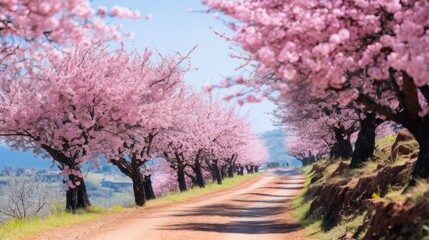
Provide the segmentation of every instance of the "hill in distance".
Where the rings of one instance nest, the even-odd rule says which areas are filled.
[[[289,163],[290,166],[302,166],[301,162],[297,160],[293,157],[287,154],[286,150],[285,152],[284,140],[286,136],[284,131],[281,129],[274,129],[276,130],[268,131],[266,132],[261,135],[262,140],[265,141],[266,146],[269,151],[270,155],[270,162],[279,162],[282,167],[285,163]]]

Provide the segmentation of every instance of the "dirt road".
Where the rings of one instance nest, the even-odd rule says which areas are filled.
[[[132,210],[124,213],[110,215],[102,219],[45,233],[32,239],[41,239],[46,240],[57,239],[120,240],[192,240],[196,239],[213,240],[263,240],[290,239],[297,240],[305,238],[304,232],[297,222],[290,218],[290,200],[299,193],[303,186],[304,178],[297,170],[290,169],[288,170],[281,170],[265,173],[260,177],[248,181],[234,188],[210,194],[181,203]]]

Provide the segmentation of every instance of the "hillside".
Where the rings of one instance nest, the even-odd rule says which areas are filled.
[[[429,239],[429,206],[428,202],[429,186],[426,182],[417,182],[416,186],[410,185],[411,175],[419,149],[417,143],[409,132],[402,130],[399,134],[377,140],[377,149],[374,157],[360,168],[354,169],[349,169],[350,160],[330,159],[324,159],[313,165],[305,168],[308,176],[307,191],[294,201],[294,215],[301,218],[303,224],[306,228],[307,234],[319,239]]]

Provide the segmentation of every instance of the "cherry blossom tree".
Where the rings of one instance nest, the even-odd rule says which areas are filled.
[[[239,164],[247,165],[247,159],[259,159],[249,164],[260,165],[259,161],[265,161],[266,157],[261,160],[256,153],[252,158],[239,158],[253,148],[245,147],[255,142],[251,141],[254,136],[250,129],[250,125],[244,120],[237,116],[235,109],[225,106],[219,102],[212,99],[208,99],[199,94],[192,93],[184,97],[180,103],[181,108],[176,108],[180,113],[183,109],[184,114],[176,114],[177,119],[176,128],[171,131],[165,131],[160,137],[164,143],[164,156],[170,165],[177,173],[178,182],[180,191],[186,191],[187,188],[185,180],[185,176],[189,177],[195,185],[201,187],[205,186],[204,174],[210,173],[212,178],[220,185],[222,182],[222,170],[228,170],[228,175],[232,177],[238,163]],[[190,169],[192,173],[186,170]]]
[[[164,140],[167,147],[164,154],[166,158],[172,165],[172,167],[177,168],[179,184],[181,192],[185,190],[184,180],[185,168],[189,167],[194,174],[187,174],[192,179],[194,183],[200,187],[205,187],[204,174],[204,159],[210,154],[211,148],[214,144],[215,139],[220,136],[224,132],[221,124],[223,116],[221,107],[214,104],[210,105],[202,95],[196,94],[192,94],[184,100],[186,101],[182,108],[186,113],[179,116],[176,131],[168,133]]]
[[[59,54],[63,51],[68,51],[75,45],[81,45],[88,46],[94,43],[108,39],[120,40],[122,35],[121,29],[120,25],[114,25],[106,23],[106,19],[123,18],[139,19],[141,14],[137,11],[132,11],[126,7],[114,6],[110,10],[101,5],[98,9],[91,8],[89,0],[36,0],[32,1],[26,0],[22,1],[14,0],[0,2],[0,70],[0,79],[6,78],[8,79],[18,77],[13,75],[9,75],[12,71],[4,71],[4,69],[18,68],[18,72],[22,70],[21,64],[31,64],[35,65],[47,58],[46,54]],[[22,75],[21,71],[18,76]]]
[[[269,158],[269,154],[264,142],[254,135],[249,138],[246,144],[242,145],[241,149],[237,153],[237,166],[245,166],[248,173],[253,173],[259,171],[259,167],[261,166],[263,162],[267,161]]]
[[[351,135],[359,128],[358,119],[356,112],[356,108],[351,105],[346,107],[340,106],[333,95],[327,95],[323,98],[317,98],[310,95],[310,88],[303,86],[298,86],[294,89],[283,90],[282,95],[270,98],[279,106],[274,113],[280,123],[286,126],[288,140],[286,142],[287,149],[295,156],[302,160],[304,165],[313,162],[323,156],[328,152],[331,158],[338,158],[347,159],[352,156],[352,151]],[[302,139],[298,142],[294,143],[298,138]]]
[[[86,0],[74,0],[70,1],[60,0],[46,0],[24,1],[13,0],[0,2],[0,20],[1,52],[4,53],[10,50],[11,47],[17,47],[24,48],[35,47],[40,44],[64,45],[85,43],[89,43],[96,39],[114,38],[119,39],[121,34],[119,25],[110,25],[106,23],[105,19],[109,17],[139,19],[140,15],[139,11],[132,11],[126,7],[114,6],[110,10],[103,6],[101,6],[95,9],[90,6],[90,1]]]
[[[123,65],[132,76],[131,84],[126,87],[134,89],[136,95],[128,97],[135,97],[138,115],[134,116],[137,126],[129,131],[125,131],[113,137],[116,142],[123,142],[120,146],[115,145],[111,146],[112,138],[108,141],[105,144],[109,150],[104,152],[108,160],[114,165],[118,167],[121,172],[132,179],[135,201],[138,206],[143,206],[147,198],[153,198],[151,182],[150,173],[142,175],[141,168],[151,159],[162,156],[162,150],[158,145],[157,135],[174,127],[173,122],[175,107],[183,87],[183,74],[188,70],[181,67],[181,63],[189,56],[182,56],[177,58],[171,57],[160,57],[157,62],[153,63],[150,60],[151,52],[147,50],[141,55],[135,52],[133,59],[127,65]],[[148,190],[149,196],[145,195],[145,189]],[[118,122],[110,122],[115,125]],[[126,111],[122,114],[129,114]]]
[[[310,85],[313,95],[321,96],[327,91],[338,92],[339,100],[345,105],[352,101],[362,104],[366,109],[406,127],[416,138],[420,146],[420,153],[412,175],[416,178],[429,178],[429,173],[428,104],[429,98],[427,70],[428,60],[426,53],[429,46],[428,41],[427,23],[429,3],[425,1],[335,1],[263,1],[256,0],[245,1],[206,0],[202,1],[211,7],[212,11],[219,10],[240,21],[230,24],[236,35],[231,38],[250,54],[250,60],[255,60],[276,73],[286,85],[294,85],[299,82]],[[271,85],[270,81],[264,84]]]
[[[204,143],[206,133],[198,131],[203,125],[208,123],[198,121],[199,115],[206,110],[205,99],[201,96],[192,92],[190,95],[183,95],[180,101],[176,101],[178,104],[176,110],[178,114],[174,115],[175,128],[170,131],[161,133],[160,140],[162,145],[164,159],[169,163],[171,168],[177,173],[177,179],[180,191],[187,191],[186,176],[187,174],[191,178],[193,183],[197,184],[197,177],[200,181],[199,185],[204,187],[204,182],[198,157],[196,160],[196,166],[192,166],[195,171],[195,177],[191,175],[185,169],[191,165],[194,165],[194,159]]]
[[[130,60],[129,54],[123,49],[108,51],[105,45],[96,45],[88,48],[76,48],[72,51],[60,56],[52,55],[37,68],[30,65],[25,65],[27,73],[24,77],[2,82],[0,112],[1,121],[0,129],[1,135],[6,137],[7,144],[14,149],[24,149],[33,148],[35,153],[51,157],[60,166],[67,188],[67,210],[73,210],[80,208],[84,208],[90,205],[81,169],[84,162],[98,163],[96,155],[104,150],[103,141],[108,141],[113,146],[120,147],[122,143],[112,136],[133,128],[138,124],[135,117],[139,115],[138,100],[139,92],[134,80],[134,73],[129,71],[125,68]]]
[[[178,182],[176,178],[176,172],[170,167],[169,167],[167,162],[163,162],[161,166],[160,167],[156,169],[156,171],[152,177],[154,183],[153,185],[153,189],[156,197],[160,197],[173,192],[176,192],[178,188]]]

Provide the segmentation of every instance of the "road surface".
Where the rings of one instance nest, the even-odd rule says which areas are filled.
[[[304,231],[290,215],[290,200],[299,193],[303,186],[305,179],[296,169],[283,169],[264,173],[259,177],[247,181],[234,188],[213,193],[181,203],[167,204],[145,208],[135,209],[123,213],[113,214],[98,220],[54,230],[32,238],[45,240],[56,239],[64,240],[68,239],[97,240],[140,240],[144,239],[157,240],[194,240],[198,239],[223,240],[262,240],[291,239],[296,240],[305,239]]]

